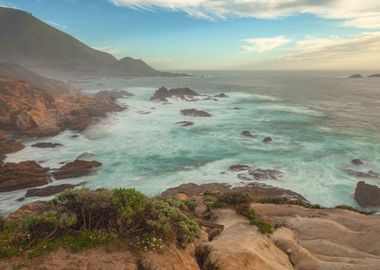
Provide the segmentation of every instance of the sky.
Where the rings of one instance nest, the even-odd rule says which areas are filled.
[[[380,0],[0,0],[0,6],[12,7],[28,11],[41,20],[77,38],[91,47],[108,52],[119,58],[129,56],[142,59],[156,68],[169,70],[210,69],[302,70],[319,69],[380,69]]]

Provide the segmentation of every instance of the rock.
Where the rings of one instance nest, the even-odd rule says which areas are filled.
[[[195,124],[193,122],[187,121],[182,121],[178,122],[175,122],[178,124],[183,127],[193,126]]]
[[[217,98],[210,96],[208,96],[202,99],[203,100],[207,100],[218,101],[218,99]]]
[[[44,197],[51,196],[69,189],[73,189],[78,186],[85,184],[85,182],[83,182],[77,185],[65,184],[49,186],[42,188],[35,188],[27,190],[25,197]]]
[[[138,114],[147,115],[147,114],[151,114],[151,112],[149,111],[137,111]]]
[[[42,143],[37,143],[32,145],[32,147],[43,148],[54,148],[58,147],[63,146],[62,144],[58,143],[44,142],[40,142]]]
[[[72,138],[78,138],[80,136],[76,134],[75,134],[70,137]]]
[[[257,215],[271,223],[277,229],[271,237],[276,245],[285,253],[287,253],[295,269],[318,269],[341,270],[345,269],[356,270],[380,270],[380,216],[374,215],[366,215],[347,210],[335,209],[310,209],[294,205],[254,204],[250,206],[255,210]]]
[[[3,160],[5,159],[5,155],[7,154],[16,152],[21,150],[25,147],[21,142],[21,141],[13,139],[6,139],[5,136],[0,133],[0,136],[4,136],[0,138],[0,166],[3,165]]]
[[[241,164],[234,164],[236,165],[231,165],[229,168],[229,170],[236,171],[236,172],[249,170],[250,168],[250,166]]]
[[[368,77],[372,78],[376,78],[374,77],[379,78],[380,78],[380,74],[373,74]]]
[[[95,161],[91,161],[79,160],[78,159],[73,162],[69,162],[64,165],[60,168],[51,174],[55,177],[54,178],[58,180],[63,179],[80,177],[85,176],[90,174],[95,170],[102,166],[103,165],[99,162]]]
[[[41,201],[37,201],[22,206],[14,212],[10,214],[7,218],[9,220],[15,221],[19,220],[24,217],[27,216],[37,215],[43,211],[46,204],[46,202]]]
[[[47,173],[49,170],[49,168],[44,168],[34,161],[25,161],[18,163],[7,163],[0,167],[0,192],[14,191],[14,190],[27,188],[44,185],[50,182],[50,178]]]
[[[121,98],[134,96],[133,94],[125,90],[119,89],[114,89],[112,90],[103,90],[96,93],[94,97],[98,99],[101,98],[106,97],[116,99]]]
[[[355,199],[361,207],[380,207],[380,188],[375,185],[371,185],[364,182],[365,181],[361,181],[357,183],[357,184],[355,192]]]
[[[269,143],[273,141],[274,140],[270,137],[265,137],[263,140],[264,143]]]
[[[239,178],[243,180],[255,181],[265,180],[280,180],[283,176],[282,172],[276,170],[266,169],[250,169],[249,168],[248,173],[242,173],[238,175]]]
[[[287,255],[283,252],[267,237],[258,232],[255,226],[250,225],[242,216],[236,214],[235,210],[229,209],[220,209],[213,212],[219,218],[214,222],[224,225],[225,229],[217,236],[213,238],[211,242],[206,242],[201,243],[197,246],[196,253],[201,269],[224,270],[230,270],[234,269],[245,270],[254,270],[258,269],[267,270],[290,270],[294,269]]]
[[[89,159],[95,157],[93,156],[97,156],[93,153],[87,152],[85,152],[83,153],[76,158],[80,160],[86,159]]]
[[[359,159],[353,159],[351,162],[352,164],[357,165],[362,165],[363,163],[364,162]]]
[[[257,135],[253,132],[246,130],[242,131],[241,134],[242,136],[251,137],[256,137]]]
[[[170,101],[167,99],[171,98],[175,98],[183,100],[193,100],[195,96],[199,96],[199,94],[191,89],[187,87],[181,88],[176,88],[168,90],[166,87],[161,87],[155,92],[153,96],[150,100],[153,101],[166,102]]]
[[[187,109],[181,110],[181,114],[185,115],[186,116],[203,117],[211,117],[211,114],[205,111],[199,110],[197,110],[193,108],[191,109]]]
[[[380,178],[380,174],[375,172],[371,170],[370,170],[367,172],[356,171],[351,169],[343,169],[343,171],[350,175],[361,178]]]
[[[350,78],[362,78],[364,77],[360,74],[354,74],[349,77]]]
[[[221,93],[214,96],[217,98],[227,98],[228,97],[225,93]]]

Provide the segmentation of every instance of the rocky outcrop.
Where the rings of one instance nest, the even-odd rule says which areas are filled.
[[[213,116],[209,113],[205,111],[199,110],[193,108],[191,109],[187,109],[181,110],[181,114],[186,116],[201,117],[209,117]]]
[[[85,184],[84,182],[77,185],[65,184],[49,186],[42,188],[35,188],[27,190],[25,197],[44,197],[51,196],[64,191],[66,190],[73,189],[78,186]]]
[[[362,160],[358,159],[354,159],[350,162],[353,164],[358,166],[364,164]]]
[[[380,76],[380,74],[373,74],[368,77],[370,78],[379,78]]]
[[[227,98],[228,96],[224,93],[219,93],[221,94],[217,94],[213,97],[220,98]]]
[[[21,142],[21,141],[14,139],[8,139],[2,131],[0,129],[0,166],[4,165],[3,164],[3,160],[5,159],[5,155],[7,154],[16,152],[21,150],[25,147]]]
[[[90,174],[95,170],[102,166],[101,162],[93,161],[78,160],[78,158],[76,161],[70,162],[67,163],[57,170],[52,173],[53,177],[57,180],[72,178],[80,177],[85,176]]]
[[[31,147],[42,148],[54,148],[63,146],[62,144],[58,143],[44,142],[40,142],[42,143],[36,143],[30,146],[33,146]]]
[[[237,172],[249,170],[251,167],[249,165],[239,164],[234,164],[236,165],[231,165],[229,168],[229,170],[235,171]]]
[[[121,89],[114,89],[110,90],[103,90],[96,93],[94,97],[98,99],[105,97],[115,99],[129,97],[134,96],[133,94],[125,90]]]
[[[357,171],[350,169],[343,169],[344,172],[350,175],[360,178],[380,178],[380,174],[371,170],[370,170],[367,172]]]
[[[349,77],[350,78],[362,78],[364,77],[360,74],[354,74]]]
[[[25,161],[18,163],[7,163],[0,167],[0,192],[12,191],[13,190],[33,187],[47,184],[50,182],[50,178],[48,174],[49,168],[43,168],[37,163],[33,161]]]
[[[172,98],[184,100],[194,100],[194,97],[199,96],[199,94],[193,90],[187,87],[181,88],[176,88],[168,90],[166,87],[161,87],[156,91],[151,99],[153,101],[164,102],[168,102],[170,97],[171,98]]]
[[[242,137],[243,136],[250,137],[252,138],[257,136],[254,132],[247,130],[245,130],[241,132]]]
[[[70,129],[80,131],[97,121],[100,117],[104,117],[108,111],[118,111],[124,109],[115,102],[115,98],[109,96],[103,95],[97,98],[86,96],[77,92],[66,94],[58,93],[51,91],[38,89],[25,82],[17,81],[6,78],[0,78],[0,126],[5,130],[11,132],[34,136],[43,136],[54,135],[65,129]]]
[[[187,127],[195,125],[194,124],[194,123],[190,121],[179,121],[181,122],[176,122],[177,124],[183,127]]]
[[[380,216],[360,214],[352,211],[337,209],[310,209],[299,206],[266,204],[253,204],[251,206],[260,217],[270,222],[273,226],[278,228],[271,237],[274,242],[284,253],[288,254],[290,260],[296,269],[310,270],[315,269],[342,270],[380,270],[380,228],[379,224],[380,220]]]
[[[375,185],[371,185],[364,182],[365,181],[360,181],[359,183],[358,181],[355,191],[355,199],[361,207],[380,207],[380,188]]]
[[[237,176],[241,179],[244,180],[252,181],[271,180],[280,180],[283,176],[282,172],[278,171],[279,170],[265,169],[249,169],[247,173],[241,173]]]
[[[265,137],[263,140],[264,143],[270,143],[274,140],[270,137]]]

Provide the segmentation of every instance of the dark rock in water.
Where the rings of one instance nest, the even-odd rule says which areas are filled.
[[[229,170],[240,172],[238,171],[245,171],[250,169],[250,166],[242,164],[234,164],[236,165],[231,165],[229,168]]]
[[[18,163],[7,163],[0,167],[0,192],[4,192],[27,188],[44,185],[50,183],[50,178],[47,174],[50,168],[44,168],[34,161],[25,161]]]
[[[107,97],[115,99],[126,97],[129,97],[134,96],[133,94],[128,92],[128,91],[120,89],[115,89],[111,90],[106,90],[100,91],[97,93],[96,93],[94,97],[96,98]]]
[[[178,122],[175,122],[178,124],[183,127],[193,126],[195,124],[193,122],[187,121],[182,121]]]
[[[40,142],[42,143],[37,143],[32,145],[32,147],[43,148],[54,148],[58,147],[63,146],[62,144],[58,143],[44,142]]]
[[[240,110],[242,109],[238,107],[234,107],[231,109],[236,110]]]
[[[246,130],[242,131],[241,134],[242,136],[251,137],[256,137],[257,135],[253,132]]]
[[[210,100],[217,101],[219,100],[215,98],[210,96],[206,96],[208,97],[203,98],[203,100]]]
[[[87,159],[92,158],[96,155],[94,153],[86,152],[83,153],[76,158],[80,160],[83,159]]]
[[[357,165],[362,165],[363,163],[364,162],[359,159],[353,159],[351,162],[352,164]]]
[[[85,182],[83,182],[77,185],[66,184],[50,186],[42,188],[36,188],[27,190],[25,197],[44,197],[51,196],[69,189],[73,189],[78,186],[85,184]]]
[[[0,166],[3,165],[3,164],[5,157],[6,154],[13,153],[21,150],[25,147],[21,142],[21,141],[13,139],[7,139],[6,135],[0,130]]]
[[[76,161],[66,163],[66,164],[51,174],[55,177],[54,178],[58,180],[63,179],[80,177],[85,176],[90,174],[96,169],[97,169],[102,166],[102,163],[101,163],[97,161],[93,161],[77,160],[79,159],[75,160]]]
[[[269,143],[273,141],[274,140],[270,137],[265,137],[263,140],[264,143]]]
[[[379,207],[380,205],[380,188],[375,185],[371,185],[364,182],[365,181],[361,181],[357,183],[357,184],[355,192],[355,199],[361,207]]]
[[[151,112],[149,111],[137,111],[138,114],[147,115],[147,114],[151,114]]]
[[[214,96],[217,98],[227,98],[228,97],[225,93],[221,93]]]
[[[72,138],[78,138],[80,136],[76,134],[75,134],[70,137]]]
[[[360,74],[354,74],[349,77],[350,78],[362,78],[364,77]]]
[[[186,116],[203,117],[211,117],[211,114],[205,111],[199,110],[197,110],[193,108],[191,109],[187,109],[181,110],[181,114],[185,115]]]
[[[380,78],[380,74],[373,74],[368,77],[370,78]]]
[[[356,171],[351,169],[343,169],[343,171],[350,175],[361,178],[379,178],[380,180],[380,174],[375,172],[371,170],[370,170],[367,172]]]
[[[278,180],[282,178],[283,176],[282,172],[276,170],[266,169],[250,169],[249,168],[248,173],[242,173],[238,175],[239,178],[243,180],[255,181],[256,180]]]
[[[151,101],[168,102],[168,98],[176,98],[184,100],[193,100],[194,97],[199,95],[198,93],[187,87],[181,88],[176,88],[168,90],[166,87],[160,87],[151,98]]]

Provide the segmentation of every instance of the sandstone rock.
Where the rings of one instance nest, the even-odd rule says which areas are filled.
[[[239,178],[245,180],[253,181],[256,180],[278,180],[282,178],[283,176],[282,172],[276,170],[266,169],[250,169],[249,168],[248,173],[242,173],[238,175]]]
[[[361,207],[380,207],[380,188],[375,185],[371,185],[364,182],[365,181],[361,181],[357,183],[357,184],[355,192],[355,199]]]
[[[170,101],[167,99],[171,98],[175,98],[185,100],[193,100],[195,96],[199,96],[199,94],[191,89],[187,87],[181,88],[176,88],[168,90],[166,87],[160,87],[151,98],[152,101],[166,102]]]
[[[175,122],[178,124],[183,127],[193,126],[195,124],[193,122],[187,121],[182,121],[178,122]]]
[[[77,159],[76,161],[70,162],[67,163],[60,168],[51,174],[55,177],[54,178],[58,180],[63,179],[80,177],[85,176],[90,174],[95,170],[102,166],[103,165],[99,162],[95,161],[89,161],[79,160]]]
[[[234,164],[236,165],[231,165],[229,168],[229,170],[240,172],[238,171],[245,171],[250,169],[250,166],[242,164]]]
[[[63,146],[62,144],[58,143],[44,142],[40,142],[42,143],[37,143],[32,145],[32,147],[43,148],[54,148],[58,147]]]
[[[256,137],[257,135],[253,132],[246,130],[242,131],[241,134],[242,136],[251,137]]]
[[[352,164],[357,165],[362,165],[363,163],[364,162],[359,159],[353,159],[351,162]]]
[[[85,184],[85,182],[84,182],[77,185],[65,184],[49,186],[42,188],[35,188],[27,190],[25,197],[44,197],[51,196],[69,189],[73,189],[78,186],[81,185]]]
[[[273,141],[274,140],[270,137],[265,137],[263,140],[264,143],[269,143]]]
[[[12,221],[16,221],[26,216],[30,216],[39,214],[40,213],[44,210],[44,205],[45,207],[46,202],[41,201],[37,201],[22,206],[14,212],[7,216],[7,219]]]
[[[37,163],[33,161],[25,161],[18,163],[6,163],[4,166],[0,166],[0,192],[12,191],[14,190],[44,185],[50,182],[50,178],[47,174],[49,168],[43,168]]]
[[[211,114],[205,111],[199,110],[197,110],[193,108],[191,109],[187,109],[181,110],[181,114],[185,115],[186,116],[203,117],[211,117]]]

